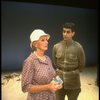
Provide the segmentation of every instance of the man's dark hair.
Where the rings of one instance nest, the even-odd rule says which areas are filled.
[[[75,24],[71,22],[68,22],[64,24],[63,27],[64,28],[70,28],[72,31],[73,33],[75,30]]]

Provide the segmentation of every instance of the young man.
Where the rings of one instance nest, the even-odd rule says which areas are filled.
[[[62,78],[63,82],[63,88],[57,91],[57,100],[64,100],[66,94],[68,98],[68,100],[77,100],[79,94],[81,90],[80,75],[80,71],[82,71],[82,70],[85,65],[85,55],[82,45],[72,39],[75,34],[75,24],[73,23],[65,23],[63,26],[63,30],[62,34],[63,36],[63,40],[54,45],[52,54],[53,58],[53,63],[56,69],[57,75],[58,75]]]

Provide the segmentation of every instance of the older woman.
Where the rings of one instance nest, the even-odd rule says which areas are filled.
[[[22,91],[24,92],[28,92],[28,95],[27,100],[56,100],[55,94],[55,90],[56,91],[61,88],[61,87],[62,86],[57,83],[53,81],[52,83],[52,79],[56,76],[55,70],[53,68],[50,58],[46,55],[44,54],[45,52],[48,48],[48,40],[50,37],[50,35],[45,33],[44,31],[40,29],[37,29],[33,31],[30,36],[31,46],[31,48],[34,48],[33,52],[26,58],[23,64],[22,77],[22,81],[21,79],[22,85]]]

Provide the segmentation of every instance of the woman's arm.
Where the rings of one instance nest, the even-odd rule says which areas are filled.
[[[34,85],[27,89],[27,92],[33,93],[43,91],[48,90],[52,92],[54,92],[58,90],[59,88],[60,90],[61,85],[59,85],[59,84],[55,82],[51,82],[50,84],[44,85]]]

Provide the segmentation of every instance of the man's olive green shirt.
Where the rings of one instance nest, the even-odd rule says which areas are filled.
[[[58,43],[54,45],[52,54],[54,67],[56,68],[57,74],[61,77],[64,82],[64,88],[67,89],[76,89],[80,88],[81,85],[80,80],[80,75],[79,75],[82,70],[85,65],[85,55],[82,45],[75,41],[71,39],[67,41],[63,40]]]

